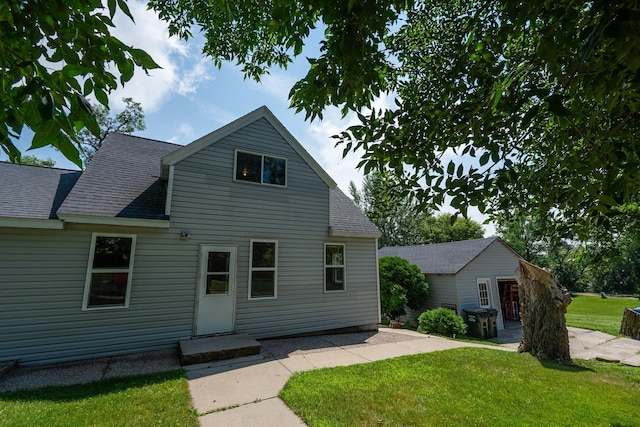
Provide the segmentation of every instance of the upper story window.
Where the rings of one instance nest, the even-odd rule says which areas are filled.
[[[135,251],[136,235],[97,234],[93,233],[83,301],[83,309],[114,308],[128,308],[134,256]]]
[[[235,180],[264,184],[286,186],[286,159],[282,158],[236,150],[235,175]]]

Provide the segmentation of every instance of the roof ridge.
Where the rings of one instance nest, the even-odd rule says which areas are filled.
[[[140,136],[121,132],[110,132],[109,135],[114,134],[135,138],[142,139],[149,141],[161,143],[175,146],[180,147],[184,146],[184,145],[157,139]]]
[[[52,166],[37,165],[29,164],[25,164],[15,163],[8,161],[0,160],[0,163],[11,165],[29,167],[37,168],[54,170],[61,171],[78,172],[82,172],[82,170],[78,169],[73,169],[63,168]]]

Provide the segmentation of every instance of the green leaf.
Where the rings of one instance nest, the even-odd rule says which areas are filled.
[[[130,18],[132,22],[136,22],[135,21],[133,17],[125,0],[117,0],[118,5],[123,12]],[[113,17],[113,15],[110,16]]]
[[[31,145],[29,149],[34,149],[43,147],[48,145],[52,145],[56,141],[57,137],[60,132],[60,128],[56,121],[51,119],[44,122],[35,132]]]
[[[487,164],[489,160],[491,153],[489,152],[484,152],[480,158],[479,162],[481,166],[483,166]]]
[[[83,166],[79,151],[77,147],[69,137],[61,133],[59,133],[55,142],[54,145],[64,156],[78,166],[82,168]]]
[[[538,114],[539,110],[539,106],[540,105],[536,104],[527,111],[523,117],[519,127],[522,129],[526,129],[529,125],[534,117]]]
[[[134,61],[137,65],[143,67],[145,70],[161,68],[152,58],[152,57],[143,50],[134,48],[135,49],[131,49],[131,54]]]
[[[94,94],[96,98],[100,103],[106,107],[108,107],[108,97],[106,93],[103,89],[99,87],[95,87],[94,90]]]
[[[116,12],[116,0],[108,0],[107,2],[108,4],[109,14],[112,20]]]

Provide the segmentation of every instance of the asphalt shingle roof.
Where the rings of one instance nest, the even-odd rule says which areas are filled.
[[[331,190],[331,227],[333,232],[352,234],[363,234],[379,236],[381,234],[379,230],[363,213],[350,198],[345,195],[338,187]]]
[[[58,211],[61,214],[148,219],[165,219],[166,183],[160,179],[162,157],[180,148],[180,145],[115,133],[108,136]]]
[[[22,165],[0,162],[0,217],[31,219],[57,219],[56,212],[82,173],[77,171],[37,166]]]
[[[165,219],[166,182],[161,179],[161,163],[163,157],[183,147],[182,146],[155,140],[115,133],[108,136],[84,172],[13,164],[0,162],[0,217],[39,219],[56,219],[56,213],[87,216],[150,219]],[[338,187],[330,189],[331,205],[331,232],[349,235],[379,236],[379,230]]]
[[[412,263],[418,265],[423,273],[434,274],[456,274],[493,243],[502,240],[498,237],[487,238],[426,245],[406,246],[386,247],[379,249],[379,256],[398,256],[406,259]]]

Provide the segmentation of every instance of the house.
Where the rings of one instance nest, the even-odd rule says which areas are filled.
[[[446,307],[456,311],[458,315],[464,316],[464,309],[479,308],[494,308],[498,310],[497,325],[498,330],[504,329],[504,320],[519,320],[517,284],[514,275],[520,256],[499,237],[486,238],[427,245],[392,247],[387,247],[379,249],[379,256],[399,256],[418,266],[425,276],[429,285],[429,295],[424,310]],[[413,316],[419,315],[421,311],[407,313]]]
[[[372,224],[265,106],[185,146],[121,134],[110,134],[84,172],[0,163],[0,361],[16,360],[24,366],[176,347],[178,341],[200,336],[239,332],[260,338],[334,330],[374,329],[379,321],[379,291],[377,269],[377,240],[380,231]]]

